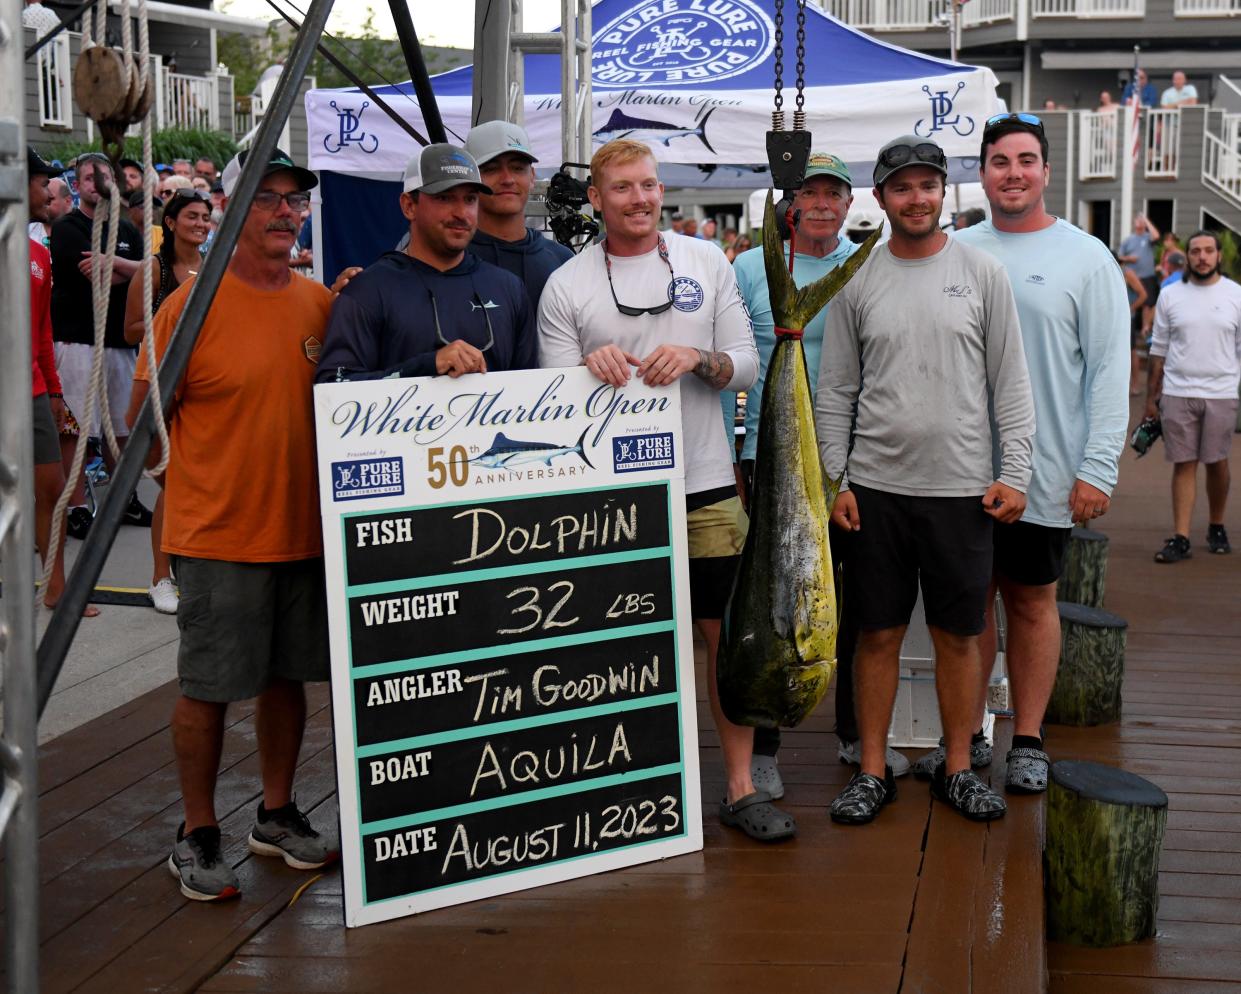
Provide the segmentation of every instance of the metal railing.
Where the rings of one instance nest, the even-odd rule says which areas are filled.
[[[1005,21],[1013,20],[1015,15],[1015,0],[972,0],[972,2],[965,3],[961,9],[961,21],[964,28]]]
[[[1036,18],[1045,17],[1116,18],[1139,18],[1145,15],[1145,0],[1031,0],[1031,15]]]
[[[171,72],[166,72],[164,86],[165,95],[164,120],[159,126],[187,129],[199,128],[217,130],[219,126],[219,110],[218,77],[213,74],[203,77]]]
[[[878,31],[891,30],[917,30],[943,27],[946,10],[946,0],[824,0],[824,9],[827,13],[850,26]]]
[[[1118,111],[1079,111],[1078,175],[1081,180],[1116,178],[1118,161],[1118,137],[1121,130],[1122,115]]]
[[[1175,0],[1174,7],[1174,15],[1178,17],[1222,17],[1241,16],[1241,0]]]
[[[1178,108],[1144,110],[1145,124],[1145,140],[1143,148],[1144,171],[1146,178],[1176,178],[1178,173],[1181,127],[1181,113]]]
[[[73,65],[70,50],[70,38],[63,32],[40,49],[36,56],[36,70],[39,88],[40,126],[72,128],[72,99],[70,79]]]
[[[1231,202],[1236,208],[1241,209],[1241,114],[1226,114],[1222,119],[1220,137],[1209,132],[1204,133],[1204,144],[1202,174],[1203,184]]]

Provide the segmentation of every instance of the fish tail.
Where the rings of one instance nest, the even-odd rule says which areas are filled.
[[[709,118],[716,108],[712,107],[706,113],[698,124],[698,136],[700,140],[704,145],[713,155],[717,153],[707,139],[705,132],[706,123]]]
[[[595,468],[585,453],[584,441],[587,433],[590,429],[589,424],[583,431],[576,444],[575,450],[587,465],[589,467],[593,469]]]

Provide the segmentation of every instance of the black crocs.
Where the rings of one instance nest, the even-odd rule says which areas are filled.
[[[771,804],[772,796],[764,791],[756,791],[740,798],[732,804],[721,802],[719,809],[720,824],[741,830],[752,839],[764,842],[775,842],[791,838],[797,833],[794,819]]]
[[[831,820],[841,824],[865,824],[873,821],[883,806],[892,801],[896,795],[896,786],[892,768],[886,766],[884,779],[862,772],[855,773],[847,785],[833,801],[829,809]]]
[[[942,764],[936,770],[931,782],[931,793],[935,798],[948,804],[970,821],[989,821],[1003,817],[1007,809],[1004,799],[984,782],[970,769],[962,770],[949,776],[945,774],[945,768]]]

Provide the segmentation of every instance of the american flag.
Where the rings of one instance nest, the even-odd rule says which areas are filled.
[[[1126,112],[1130,117],[1132,128],[1132,136],[1131,159],[1135,166],[1138,164],[1141,145],[1140,117],[1141,97],[1142,86],[1139,81],[1137,65],[1135,65],[1132,77],[1131,97]]]

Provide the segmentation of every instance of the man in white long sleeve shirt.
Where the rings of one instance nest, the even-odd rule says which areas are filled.
[[[993,586],[1002,595],[1008,628],[1007,663],[1015,714],[1012,748],[1007,757],[1006,789],[1019,794],[1046,791],[1049,759],[1043,749],[1041,726],[1056,676],[1061,639],[1056,593],[1073,522],[1085,525],[1108,511],[1127,428],[1128,311],[1123,276],[1106,246],[1096,238],[1047,212],[1043,193],[1049,177],[1047,140],[1040,119],[1030,114],[1006,114],[991,119],[983,131],[980,175],[993,217],[954,236],[963,243],[983,250],[1004,264],[1016,301],[1038,421],[1026,510],[1020,522],[995,525]],[[997,644],[993,615],[983,639],[983,695]]]
[[[990,820],[1004,815],[1005,802],[970,770],[969,746],[979,706],[980,643],[992,563],[992,521],[1016,521],[1024,510],[1035,416],[1013,295],[1001,264],[939,230],[947,171],[945,154],[935,143],[908,134],[880,149],[874,174],[875,195],[891,226],[891,240],[879,248],[833,301],[827,320],[816,402],[816,424],[826,475],[842,480],[831,518],[853,532],[851,591],[860,633],[855,654],[855,702],[862,742],[862,767],[830,807],[835,822],[867,823],[896,795],[892,772],[883,759],[897,683],[900,647],[921,585],[927,622],[935,648],[937,693],[944,730],[946,758],[932,778],[932,794],[971,820]],[[993,473],[989,399],[993,402],[1001,452],[999,479]]]
[[[622,139],[605,144],[592,159],[589,195],[596,212],[602,213],[607,236],[552,273],[544,289],[539,310],[539,359],[544,368],[584,365],[600,380],[621,388],[635,374],[650,386],[680,383],[686,466],[685,472],[692,614],[707,644],[709,695],[727,772],[727,795],[720,807],[721,822],[766,842],[794,835],[794,819],[772,806],[770,794],[755,790],[750,773],[754,729],[728,723],[719,705],[715,669],[723,613],[748,525],[737,492],[729,437],[719,414],[720,390],[744,390],[755,382],[759,364],[750,320],[727,257],[708,242],[657,230],[664,192],[650,148],[639,142]]]

